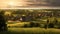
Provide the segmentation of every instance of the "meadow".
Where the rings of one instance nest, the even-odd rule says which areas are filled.
[[[8,31],[6,32],[0,32],[2,34],[60,34],[60,29],[48,28],[49,29],[39,28],[8,28]]]

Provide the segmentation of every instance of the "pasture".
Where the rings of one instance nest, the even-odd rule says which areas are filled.
[[[2,34],[60,34],[60,29],[48,28],[49,29],[39,28],[8,28],[8,31],[6,32],[0,32]]]
[[[48,29],[37,27],[33,27],[29,28],[29,27],[26,28],[22,27],[24,28],[20,27],[25,25],[23,24],[29,24],[31,22],[10,22],[6,25],[8,26],[12,26],[10,27],[8,27],[8,31],[6,32],[0,32],[2,34],[60,34],[60,29],[52,28],[48,28]],[[42,22],[42,21],[46,23],[46,19],[44,20],[43,18],[41,22]],[[52,21],[53,21],[54,18],[48,18]],[[57,19],[59,22],[60,24],[60,18],[57,18]],[[17,29],[17,27],[18,27],[18,28]]]

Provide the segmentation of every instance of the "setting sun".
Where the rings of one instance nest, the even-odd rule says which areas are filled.
[[[10,1],[12,2],[7,3],[11,6],[15,5],[15,2],[14,2]]]

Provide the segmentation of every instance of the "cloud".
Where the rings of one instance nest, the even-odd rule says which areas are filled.
[[[17,4],[13,7],[39,7],[43,6],[47,7],[45,6],[52,7],[60,7],[60,0],[0,0],[0,7],[5,7],[6,6],[7,8],[7,3],[9,3],[9,1],[15,1],[17,2],[13,4]],[[10,7],[9,4],[8,7]],[[5,3],[4,4],[4,2],[5,2]]]
[[[31,0],[30,3],[26,4],[30,6],[60,6],[60,0],[35,0],[33,1]],[[30,3],[32,3],[30,4]]]

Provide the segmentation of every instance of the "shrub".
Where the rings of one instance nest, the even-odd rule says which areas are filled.
[[[35,27],[39,27],[41,25],[39,23],[35,23],[34,25]]]
[[[28,25],[26,24],[24,24],[24,27],[28,27]]]
[[[54,28],[54,24],[53,23],[49,23],[48,26],[48,28]]]
[[[30,22],[30,27],[33,27],[35,24],[36,23]]]

